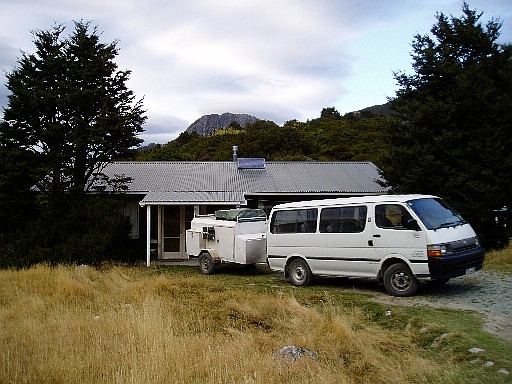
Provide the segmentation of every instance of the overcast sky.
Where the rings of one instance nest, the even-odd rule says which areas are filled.
[[[319,117],[322,108],[334,107],[342,114],[385,102],[397,90],[392,71],[403,70],[411,74],[411,43],[415,34],[427,34],[436,21],[435,15],[438,11],[460,17],[462,1],[434,0],[139,0],[0,0],[0,117],[8,103],[5,74],[15,68],[21,51],[34,53],[32,30],[49,30],[56,22],[67,26],[66,37],[72,32],[74,20],[91,21],[102,34],[101,41],[107,43],[118,40],[119,55],[115,59],[120,68],[133,71],[127,86],[140,98],[144,97],[148,118],[142,138],[147,142],[167,143],[203,115],[222,112],[246,113],[281,124],[292,119],[303,121]],[[500,42],[512,42],[512,0],[471,0],[470,7],[484,12],[483,22],[497,16],[504,23]]]

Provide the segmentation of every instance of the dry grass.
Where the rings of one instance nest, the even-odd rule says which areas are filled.
[[[16,271],[0,271],[0,383],[287,383],[393,383],[450,382],[450,363],[439,363],[427,358],[406,332],[396,333],[371,324],[361,310],[343,308],[326,299],[316,305],[303,305],[288,291],[253,292],[245,287],[239,289],[223,284],[222,280],[195,274],[175,274],[171,271],[144,268],[110,267],[100,271],[86,267],[56,267],[37,266],[28,270]],[[287,345],[297,345],[317,352],[317,360],[305,358],[294,361],[275,357],[274,352]]]
[[[487,253],[485,257],[485,262],[484,266],[486,269],[490,269],[505,272],[512,273],[512,245],[507,246],[509,247],[499,250],[492,251]]]

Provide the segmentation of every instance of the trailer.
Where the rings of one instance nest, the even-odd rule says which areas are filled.
[[[198,257],[200,270],[205,274],[213,274],[222,263],[235,263],[254,267],[258,263],[265,263],[267,258],[266,251],[266,242],[267,220],[265,212],[260,209],[237,208],[239,209],[222,210],[216,211],[214,215],[201,215],[194,217],[191,223],[191,228],[186,231],[186,250],[189,257]]]

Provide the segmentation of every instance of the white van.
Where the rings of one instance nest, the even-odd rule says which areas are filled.
[[[415,293],[421,280],[445,283],[451,278],[472,273],[482,268],[485,253],[473,229],[458,213],[439,197],[427,195],[382,195],[297,202],[277,205],[272,209],[267,233],[267,261],[270,269],[284,272],[284,276],[294,285],[301,286],[309,284],[314,276],[329,276],[374,278],[383,283],[388,293],[394,296],[409,296]]]

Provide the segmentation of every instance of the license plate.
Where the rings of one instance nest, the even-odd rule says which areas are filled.
[[[472,267],[467,269],[466,270],[465,274],[467,275],[471,275],[475,273],[476,271],[476,267]]]

